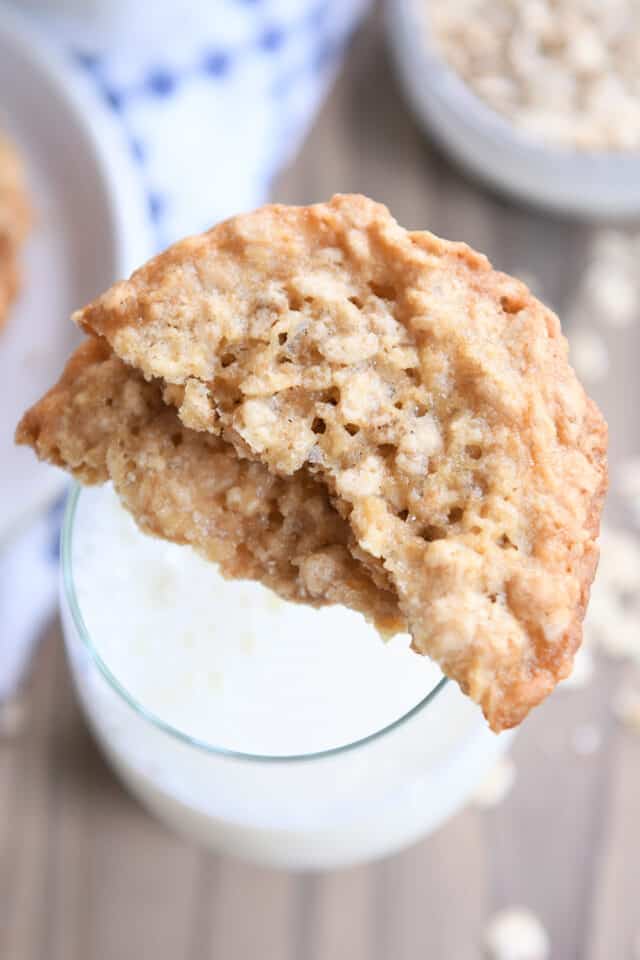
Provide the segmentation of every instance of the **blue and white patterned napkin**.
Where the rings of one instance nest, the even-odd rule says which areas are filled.
[[[145,197],[157,250],[188,233],[201,231],[227,216],[256,206],[268,199],[273,178],[292,157],[305,136],[339,62],[346,42],[369,0],[141,0],[126,4],[118,0],[70,4],[48,0],[47,10],[34,15],[50,41],[65,50],[76,81],[90,89],[97,110],[108,111],[116,117]],[[0,701],[12,695],[25,671],[40,632],[53,611],[57,587],[57,545],[62,505],[57,506],[26,530],[0,560]]]

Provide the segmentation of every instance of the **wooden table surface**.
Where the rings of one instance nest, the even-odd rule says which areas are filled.
[[[517,784],[502,805],[488,812],[469,808],[410,850],[378,864],[322,875],[295,875],[258,868],[206,853],[178,839],[150,817],[120,786],[93,743],[72,695],[57,622],[47,631],[24,696],[26,720],[17,736],[0,741],[0,960],[205,960],[330,960],[470,960],[481,956],[481,935],[487,917],[500,906],[523,903],[538,913],[551,935],[554,960],[626,960],[640,923],[640,742],[611,719],[610,699],[624,667],[600,666],[596,680],[583,691],[558,693],[528,720],[515,745]],[[467,182],[422,137],[403,106],[385,54],[379,22],[374,18],[357,37],[345,68],[299,158],[275,188],[276,198],[299,203],[325,198],[335,191],[361,191],[387,202],[402,223],[473,243],[504,270],[526,270],[541,279],[546,297],[561,313],[572,293],[588,239],[588,229],[516,207]],[[607,383],[597,395],[618,430],[612,439],[615,456],[628,452],[634,441],[622,428],[629,393],[621,399],[619,386]],[[579,757],[570,746],[575,727],[588,720],[598,724],[605,740],[595,756]],[[618,345],[615,361],[631,378],[640,345]]]

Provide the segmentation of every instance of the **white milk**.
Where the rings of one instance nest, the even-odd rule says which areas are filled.
[[[440,671],[428,660],[410,651],[408,635],[398,636],[387,645],[361,615],[340,606],[318,609],[282,601],[267,588],[253,582],[224,580],[214,565],[187,548],[142,535],[109,487],[96,495],[97,509],[76,536],[74,555],[75,584],[84,619],[97,651],[132,697],[147,709],[181,731],[215,746],[251,753],[282,755],[315,752],[352,742],[388,725],[424,698],[440,679]]]
[[[489,733],[477,709],[449,683],[428,704],[417,707],[442,678],[435,664],[411,652],[406,634],[385,644],[362,616],[339,606],[317,610],[282,601],[260,584],[225,581],[213,566],[188,549],[142,535],[109,487],[82,491],[64,551],[67,588],[73,579],[78,608],[96,657],[91,655],[63,589],[63,616],[77,686],[92,725],[121,775],[152,809],[176,826],[219,849],[293,867],[322,867],[386,853],[434,826],[460,805],[486,766],[507,741]],[[417,706],[413,716],[368,742],[321,757],[304,756],[353,744],[388,727]],[[228,756],[225,750],[254,756]]]

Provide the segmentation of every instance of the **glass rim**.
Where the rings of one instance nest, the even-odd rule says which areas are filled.
[[[423,698],[408,711],[378,730],[345,744],[307,753],[289,754],[257,754],[216,745],[186,733],[161,718],[138,701],[118,679],[105,662],[93,644],[78,601],[73,574],[73,535],[78,502],[83,489],[82,484],[74,483],[67,496],[61,534],[61,554],[62,586],[67,604],[76,630],[84,648],[89,654],[94,665],[112,690],[131,710],[145,721],[173,739],[207,754],[236,760],[275,764],[306,762],[344,754],[378,740],[402,726],[423,710],[437,697],[448,681],[444,675]]]

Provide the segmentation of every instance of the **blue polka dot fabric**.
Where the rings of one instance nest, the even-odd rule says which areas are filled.
[[[222,218],[266,201],[274,175],[288,162],[306,134],[350,36],[367,5],[367,0],[214,0],[180,3],[170,0],[125,4],[123,0],[103,0],[96,9],[106,11],[93,20],[50,14],[46,20],[50,31],[68,52],[84,82],[94,94],[97,109],[107,110],[117,118],[139,177],[158,248],[187,233],[203,230]]]
[[[107,111],[115,118],[140,185],[157,249],[187,234],[204,230],[225,217],[267,201],[273,177],[292,157],[307,132],[331,80],[350,35],[367,6],[367,0],[171,0],[99,0],[87,5],[50,0],[47,15],[38,15],[50,39],[64,51],[79,83],[90,92],[96,111]],[[53,614],[57,587],[58,548],[62,503],[58,503],[22,533],[0,559],[0,701],[12,695],[21,681],[44,623]],[[60,12],[74,7],[85,12],[77,17]]]

